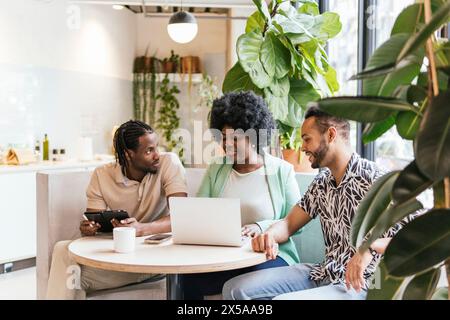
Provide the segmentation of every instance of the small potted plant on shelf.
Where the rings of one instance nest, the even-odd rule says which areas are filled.
[[[174,73],[178,72],[180,64],[180,59],[179,55],[175,54],[173,50],[171,50],[171,56],[163,59],[163,72],[166,73]]]

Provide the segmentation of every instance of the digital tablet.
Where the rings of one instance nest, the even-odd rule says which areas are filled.
[[[119,221],[129,218],[129,216],[127,212],[123,210],[104,210],[106,211],[94,212],[85,212],[84,214],[89,221],[93,221],[99,223],[101,227],[97,230],[100,232],[112,232],[113,228],[111,221],[113,218]]]

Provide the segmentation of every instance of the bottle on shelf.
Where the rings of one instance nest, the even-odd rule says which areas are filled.
[[[47,134],[46,133],[43,142],[43,160],[49,160],[49,142]]]
[[[53,149],[52,152],[52,161],[57,161],[59,160],[58,153],[58,149]]]
[[[60,149],[59,156],[59,161],[65,161],[67,160],[66,155],[65,149]]]
[[[40,162],[42,159],[41,151],[40,146],[40,141],[38,140],[36,140],[35,145],[34,151],[36,162]]]

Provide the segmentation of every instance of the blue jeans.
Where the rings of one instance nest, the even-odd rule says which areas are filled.
[[[216,272],[193,274],[188,274],[180,275],[180,282],[183,293],[184,300],[203,300],[204,295],[210,295],[221,294],[223,286],[226,281],[232,278],[249,272],[271,268],[289,266],[282,258],[278,257],[274,260],[270,260],[258,265],[240,269]]]
[[[347,290],[344,284],[331,284],[329,280],[315,281],[310,279],[309,276],[313,264],[300,264],[272,269],[262,270],[241,275],[234,278],[226,282],[223,288],[223,298],[227,300],[248,300],[259,299],[264,300],[276,298],[276,299],[299,300],[362,300],[366,298],[367,291],[362,290],[358,293],[353,289]]]

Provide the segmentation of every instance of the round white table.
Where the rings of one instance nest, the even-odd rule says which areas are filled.
[[[207,246],[199,245],[183,245],[173,244],[171,240],[158,244],[144,244],[145,237],[136,237],[136,250],[131,253],[116,253],[113,249],[113,241],[111,236],[86,237],[75,240],[69,246],[69,253],[77,263],[84,265],[106,270],[140,273],[161,273],[167,275],[167,299],[182,299],[178,278],[178,274],[211,272],[237,269],[256,265],[266,261],[265,253],[252,252],[250,240],[241,247]]]

